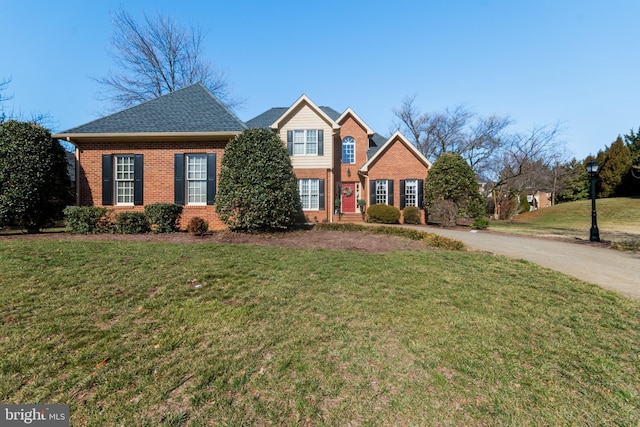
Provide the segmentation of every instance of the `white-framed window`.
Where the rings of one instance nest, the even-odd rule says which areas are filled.
[[[419,206],[418,201],[418,179],[413,179],[411,180],[405,180],[405,206]]]
[[[323,142],[320,137],[323,132],[315,129],[310,129],[308,130],[292,130],[292,148],[291,155],[298,156],[311,155],[313,156],[322,155],[321,151],[323,147],[319,147]]]
[[[388,180],[376,180],[375,183],[376,187],[375,188],[375,194],[376,198],[375,203],[378,204],[388,204]]]
[[[187,194],[186,201],[188,205],[206,205],[207,201],[207,156],[203,154],[192,155],[191,153],[186,156],[186,179],[187,183],[186,188]]]
[[[115,157],[114,174],[115,180],[114,178],[115,201],[117,205],[134,205],[134,165],[135,157],[132,155],[116,155]]]
[[[348,136],[342,140],[342,164],[355,164],[355,138]]]
[[[303,210],[319,210],[320,206],[319,205],[320,196],[319,179],[298,179],[299,189],[301,200]]]

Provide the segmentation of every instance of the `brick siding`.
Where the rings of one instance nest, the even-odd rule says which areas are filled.
[[[102,154],[140,154],[144,155],[143,181],[144,205],[156,203],[174,203],[174,154],[187,153],[216,153],[216,172],[218,181],[226,141],[210,141],[206,142],[83,142],[78,144],[79,152],[79,180],[78,184],[79,194],[78,205],[87,205],[102,206]],[[215,212],[215,205],[199,206],[191,206],[185,205],[181,219],[182,228],[186,227],[191,218],[198,216],[206,220],[209,224],[209,228],[213,230],[227,228]],[[144,211],[144,206],[114,206],[105,206],[116,213],[123,211]]]

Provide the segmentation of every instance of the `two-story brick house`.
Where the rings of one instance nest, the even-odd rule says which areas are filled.
[[[276,132],[287,146],[300,187],[303,208],[308,219],[312,221],[339,221],[345,217],[352,220],[360,218],[358,200],[364,200],[365,206],[381,203],[397,206],[401,210],[410,205],[422,207],[423,181],[431,164],[400,132],[387,139],[376,133],[350,108],[341,114],[331,108],[317,106],[304,94],[289,108],[273,108],[246,122],[247,126],[269,128]]]
[[[76,179],[76,200],[79,205],[107,206],[117,211],[131,210],[140,211],[148,204],[164,202],[184,205],[183,224],[195,216],[205,218],[213,229],[225,228],[215,212],[215,197],[221,161],[227,143],[244,130],[251,127],[270,128],[279,135],[289,151],[299,186],[303,208],[309,221],[336,221],[346,216],[359,217],[357,199],[364,200],[366,204],[385,203],[402,208],[409,205],[422,206],[422,181],[427,175],[430,164],[399,132],[386,139],[375,133],[350,108],[341,114],[328,107],[318,107],[304,95],[290,107],[274,108],[244,123],[215,98],[204,86],[197,84],[52,136],[74,143],[77,164]],[[337,215],[334,204],[337,198],[340,202],[340,210],[345,216]]]

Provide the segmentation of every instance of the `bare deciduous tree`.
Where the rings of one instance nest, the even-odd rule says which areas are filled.
[[[6,113],[5,113],[3,104],[7,101],[11,99],[12,99],[12,97],[3,95],[3,93],[7,88],[11,81],[11,77],[0,81],[0,123],[3,123],[6,119]]]
[[[528,185],[532,185],[536,182],[544,183],[540,173],[545,170],[550,172],[554,164],[559,163],[564,155],[564,145],[559,140],[559,135],[562,131],[558,123],[552,126],[539,126],[532,128],[529,132],[513,134],[501,148],[501,161],[494,164],[495,168],[501,168],[495,175],[499,176],[494,186],[510,184],[513,190],[522,190]]]
[[[198,82],[205,86],[229,107],[237,106],[238,102],[230,94],[227,80],[224,74],[203,58],[202,48],[204,37],[200,27],[182,27],[172,18],[159,14],[155,16],[144,15],[142,22],[138,22],[127,12],[121,10],[113,15],[113,31],[110,54],[120,71],[94,78],[104,89],[102,97],[112,102],[115,108],[127,107],[159,96]]]
[[[444,153],[449,152],[460,154],[477,173],[481,172],[504,143],[505,133],[506,128],[514,122],[510,118],[497,116],[481,117],[466,106],[461,105],[451,109],[446,109],[444,113],[420,113],[414,104],[415,96],[405,99],[399,109],[394,111],[397,121],[397,127],[409,135],[416,146],[426,157],[434,161]]]

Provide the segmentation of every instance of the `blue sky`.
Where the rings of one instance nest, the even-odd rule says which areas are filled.
[[[464,103],[482,115],[507,115],[516,121],[513,132],[560,121],[570,154],[581,159],[613,142],[618,135],[640,127],[640,110],[636,104],[640,88],[639,24],[640,2],[636,0],[580,1],[569,0],[367,1],[167,1],[163,0],[99,1],[50,1],[4,0],[0,17],[0,79],[13,78],[5,94],[14,96],[4,109],[24,116],[45,113],[53,117],[52,131],[66,130],[99,117],[106,105],[97,99],[98,86],[89,77],[103,74],[113,67],[108,53],[112,13],[121,7],[132,14],[163,12],[186,24],[198,24],[207,31],[205,55],[227,74],[234,95],[246,101],[236,114],[245,121],[273,106],[290,106],[303,92],[319,105],[328,105],[341,112],[349,106],[377,132],[388,135],[393,131],[393,112],[407,96],[416,95],[416,106],[429,113]]]

